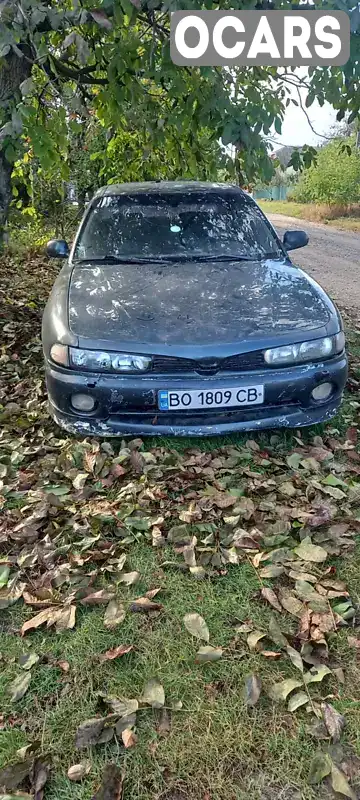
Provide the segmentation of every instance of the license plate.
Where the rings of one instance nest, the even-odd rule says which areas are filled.
[[[264,403],[264,385],[257,385],[251,386],[212,390],[182,390],[178,391],[170,390],[162,390],[158,392],[158,406],[161,411],[194,409],[219,408],[246,406]]]

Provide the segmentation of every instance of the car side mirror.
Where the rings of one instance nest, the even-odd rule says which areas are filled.
[[[53,239],[48,242],[46,248],[46,253],[48,257],[55,258],[68,258],[69,254],[69,248],[68,244],[65,240],[59,239]]]
[[[289,230],[284,233],[283,242],[284,247],[287,251],[296,249],[301,248],[307,245],[309,241],[309,238],[305,231],[299,230]]]

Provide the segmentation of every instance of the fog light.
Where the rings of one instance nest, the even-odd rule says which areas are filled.
[[[95,401],[93,397],[88,394],[78,393],[71,396],[71,404],[73,408],[79,411],[85,412],[89,412],[93,410],[95,406]]]
[[[315,387],[312,391],[311,394],[312,399],[318,401],[325,401],[330,397],[333,392],[333,384],[328,382],[324,382]]]

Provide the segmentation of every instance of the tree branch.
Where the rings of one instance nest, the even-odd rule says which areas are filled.
[[[87,68],[81,69],[70,69],[54,56],[52,54],[51,58],[58,73],[81,84],[87,84],[107,86],[109,82],[107,78],[100,78],[94,77],[88,74],[89,70]]]
[[[314,128],[311,121],[308,113],[305,107],[304,107],[300,91],[300,89],[298,86],[296,87],[299,100],[299,103],[300,107],[304,114],[306,118],[310,128],[315,135],[326,140],[331,141],[332,141],[334,137],[332,136],[327,136],[323,134],[318,133]]]

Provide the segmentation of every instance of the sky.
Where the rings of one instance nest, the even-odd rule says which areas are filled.
[[[281,135],[274,134],[274,141],[272,142],[275,148],[285,145],[296,146],[302,146],[306,144],[314,146],[325,142],[319,134],[329,135],[330,126],[336,125],[336,112],[330,104],[326,103],[321,108],[316,100],[306,111],[317,134],[312,131],[310,126],[302,109],[296,106],[291,103],[286,110]],[[304,107],[307,92],[306,89],[300,89]],[[289,96],[298,99],[297,91],[293,87],[292,92]]]

